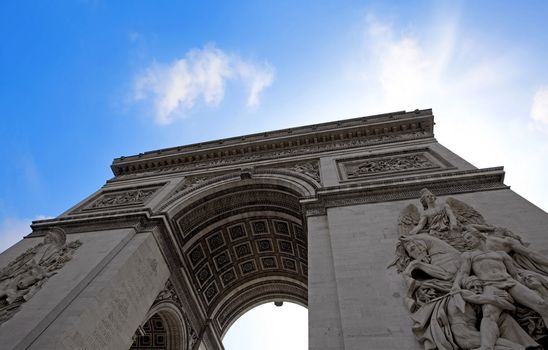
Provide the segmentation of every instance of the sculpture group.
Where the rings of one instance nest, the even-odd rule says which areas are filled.
[[[548,258],[532,249],[516,234],[504,228],[488,225],[480,213],[464,202],[449,197],[443,204],[437,200],[435,195],[427,189],[422,189],[421,196],[422,212],[412,203],[402,211],[399,218],[399,239],[396,249],[396,259],[393,264],[403,276],[408,287],[405,303],[411,313],[414,334],[427,350],[479,349],[483,350],[524,349],[541,349],[540,343],[548,334]]]
[[[70,260],[74,252],[82,243],[79,241],[66,242],[66,234],[60,229],[54,228],[45,235],[42,242],[29,249],[20,255],[6,266],[0,270],[0,325],[11,317],[18,311],[22,304],[29,300],[43,285],[43,284]]]

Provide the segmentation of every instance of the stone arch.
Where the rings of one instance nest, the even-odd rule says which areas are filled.
[[[306,307],[308,306],[307,299],[307,285],[302,285],[289,280],[274,280],[268,281],[259,281],[247,287],[244,293],[232,293],[226,296],[225,301],[221,303],[221,306],[214,311],[212,318],[217,322],[217,326],[221,331],[221,338],[223,338],[232,325],[243,315],[250,310],[262,304],[278,301],[284,301],[291,302]]]
[[[175,243],[181,253],[183,266],[190,280],[190,285],[217,334],[223,336],[232,323],[248,310],[262,303],[278,300],[290,301],[307,307],[308,241],[301,200],[312,198],[320,183],[304,174],[284,169],[244,170],[217,177],[201,182],[197,187],[180,189],[163,207],[164,212],[168,215]]]
[[[154,348],[162,348],[166,350],[184,350],[189,349],[187,330],[185,319],[178,306],[172,302],[166,301],[154,305],[149,311],[144,319],[146,320],[139,328],[135,336],[136,338],[147,336],[150,338],[150,343],[156,345]],[[145,349],[140,345],[144,345],[142,341],[136,339],[131,349]],[[166,338],[158,342],[158,334]]]
[[[199,177],[195,178],[199,180],[197,184],[191,181],[181,184],[174,195],[173,195],[160,206],[158,210],[171,216],[182,210],[205,197],[209,194],[222,191],[233,187],[238,184],[243,185],[249,184],[258,185],[262,184],[267,185],[275,185],[289,189],[298,195],[299,198],[310,198],[316,196],[316,190],[320,187],[319,180],[295,171],[284,169],[243,169],[241,170],[207,178]],[[193,179],[190,175],[189,178]]]

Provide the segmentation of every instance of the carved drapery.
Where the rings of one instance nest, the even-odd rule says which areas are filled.
[[[451,197],[440,204],[429,190],[423,188],[420,199],[422,211],[412,204],[403,209],[398,220],[400,238],[396,250],[396,259],[393,264],[402,275],[408,287],[405,303],[411,313],[414,333],[425,349],[455,349],[492,348],[502,346],[513,349],[536,348],[536,341],[543,342],[548,333],[546,326],[548,319],[548,259],[532,249],[517,235],[505,228],[489,225],[480,213],[465,203]]]

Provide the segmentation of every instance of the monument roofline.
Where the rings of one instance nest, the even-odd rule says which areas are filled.
[[[432,109],[417,110],[411,112],[401,111],[309,125],[251,134],[169,148],[150,151],[131,156],[124,156],[114,159],[111,168],[115,176],[137,173],[147,172],[164,168],[201,162],[230,157],[247,155],[252,153],[263,154],[276,150],[280,157],[279,150],[291,148],[353,140],[352,145],[357,146],[362,146],[365,139],[370,139],[370,144],[399,141],[399,139],[389,139],[403,134],[418,133],[420,137],[433,137],[433,118]],[[318,146],[315,152],[322,151]]]

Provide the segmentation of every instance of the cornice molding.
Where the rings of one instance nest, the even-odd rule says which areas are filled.
[[[385,180],[356,183],[324,188],[318,190],[316,198],[302,199],[301,203],[307,216],[317,216],[326,215],[326,208],[410,199],[420,197],[420,189],[427,187],[437,195],[450,195],[460,193],[495,190],[510,189],[503,183],[504,177],[503,167],[490,168],[448,172]]]
[[[151,218],[152,213],[150,209],[146,208],[135,209],[98,213],[84,214],[58,217],[58,218],[33,221],[31,225],[33,232],[25,237],[32,237],[43,236],[50,229],[54,227],[60,227],[68,234],[128,228],[134,228],[138,233],[142,227],[147,226]]]
[[[250,135],[143,153],[134,156],[115,158],[111,166],[114,176],[121,177],[132,174],[161,174],[167,172],[175,172],[214,167],[291,156],[394,142],[433,137],[433,117],[431,109],[411,112],[397,112],[375,116],[358,118]]]

